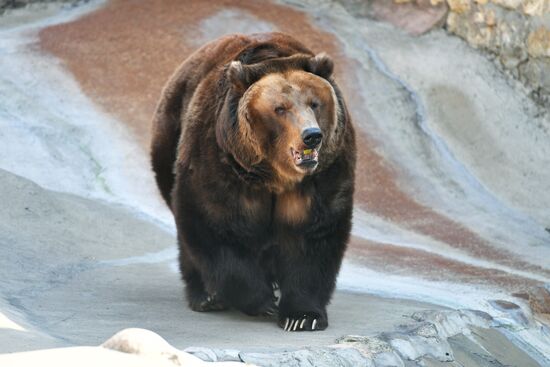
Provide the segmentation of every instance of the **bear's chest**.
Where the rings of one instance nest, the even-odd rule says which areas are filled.
[[[256,222],[261,225],[269,225],[267,221],[275,224],[279,224],[295,226],[305,223],[310,216],[311,210],[311,196],[303,193],[297,190],[293,190],[277,194],[268,199],[263,195],[244,195],[239,197],[239,212],[251,223]],[[266,216],[271,217],[271,220],[266,220]]]
[[[311,206],[311,196],[303,193],[298,190],[291,190],[276,195],[275,198],[274,214],[274,219],[278,222],[291,225],[298,225],[304,223],[309,217]]]

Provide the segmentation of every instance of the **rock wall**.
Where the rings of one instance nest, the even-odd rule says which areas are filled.
[[[488,51],[490,56],[502,70],[510,73],[528,87],[533,98],[542,105],[550,106],[550,0],[367,0],[339,0],[347,9],[358,16],[367,16],[387,21],[413,34],[420,34],[434,27],[442,25],[451,33],[461,37],[473,47]]]
[[[495,59],[496,63],[503,69],[510,72],[530,89],[535,99],[546,104],[550,103],[550,0],[446,0],[450,10],[447,18],[446,27],[448,31],[461,37],[474,47],[488,50]]]

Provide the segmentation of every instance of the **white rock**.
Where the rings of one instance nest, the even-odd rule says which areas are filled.
[[[231,366],[242,366],[245,364],[238,362],[205,362],[198,358],[188,353],[179,350],[172,346],[159,335],[149,330],[137,328],[128,328],[117,333],[100,346],[104,348],[126,353],[155,358],[162,358],[176,366],[188,366],[192,367],[209,366],[213,365],[230,367]]]

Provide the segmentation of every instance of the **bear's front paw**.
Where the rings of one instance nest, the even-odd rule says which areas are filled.
[[[264,308],[264,309],[260,314],[260,315],[270,317],[276,315],[277,315],[279,310],[277,305],[275,303],[271,303],[271,304]]]
[[[191,301],[190,304],[190,308],[195,311],[199,312],[203,312],[216,311],[226,310],[228,307],[222,303],[219,299],[217,299],[216,295],[209,295],[205,294],[200,297]]]
[[[278,314],[279,309],[273,298],[269,298],[262,306],[249,307],[243,310],[247,315],[252,316],[265,316],[270,317]]]
[[[293,313],[290,315],[282,316],[279,320],[279,325],[283,330],[288,331],[317,331],[326,329],[328,325],[327,319],[321,315],[315,312],[306,312],[302,313]]]

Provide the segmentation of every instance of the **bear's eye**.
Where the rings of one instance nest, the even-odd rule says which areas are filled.
[[[319,103],[315,101],[311,101],[313,102],[310,102],[310,107],[314,110],[318,108],[319,107]]]
[[[281,106],[279,106],[275,108],[274,111],[277,115],[283,115],[286,111],[285,107]]]

